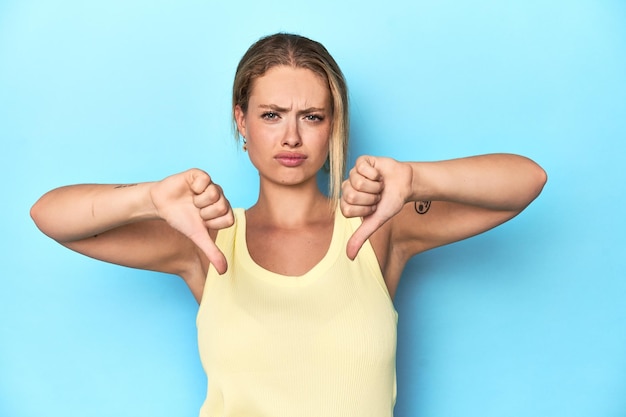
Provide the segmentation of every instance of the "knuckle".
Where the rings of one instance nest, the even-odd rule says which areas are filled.
[[[342,188],[342,192],[346,192],[347,191],[351,188],[351,184],[350,181],[346,180],[344,181],[343,182],[341,188]]]
[[[346,201],[342,198],[340,201],[340,208],[343,215],[344,213],[344,216],[347,216],[349,206]]]
[[[358,158],[358,162],[357,166],[360,168],[371,166],[371,160],[370,156],[366,155],[363,155]]]
[[[219,203],[216,207],[216,212],[217,216],[215,217],[222,217],[227,215],[229,211],[229,206],[223,202],[222,201],[220,205]]]
[[[199,212],[201,218],[206,221],[211,219],[215,216],[212,215],[212,210],[208,207],[204,207],[200,209]]]
[[[355,193],[353,189],[351,188],[350,188],[346,190],[343,196],[346,203],[350,203],[351,204],[355,202]]]
[[[192,168],[188,171],[190,172],[194,175],[198,177],[203,177],[209,179],[210,179],[210,175],[205,171],[199,168]]]
[[[360,190],[364,189],[367,183],[366,179],[364,177],[360,176],[358,176],[354,181],[354,188]]]
[[[345,204],[341,207],[343,215],[346,217],[354,217],[355,215],[355,207],[351,205],[347,204]]]
[[[207,188],[205,193],[208,198],[212,203],[217,201],[219,199],[220,195],[220,191],[219,189],[216,185],[212,184]]]
[[[211,177],[206,172],[196,168],[191,169],[187,172],[191,179],[191,183],[196,186],[200,188],[201,187],[207,187],[211,182]]]
[[[212,229],[217,230],[226,228],[231,226],[233,223],[230,222],[228,218],[222,216],[209,220],[205,221],[205,225],[210,229]]]

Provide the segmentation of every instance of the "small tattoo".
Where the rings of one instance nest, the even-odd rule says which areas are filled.
[[[136,186],[138,184],[134,183],[136,184],[123,184],[115,186],[114,188],[118,189],[119,188],[124,188]]]
[[[431,201],[416,201],[414,205],[415,209],[415,211],[419,214],[426,214],[429,210],[431,205]]]

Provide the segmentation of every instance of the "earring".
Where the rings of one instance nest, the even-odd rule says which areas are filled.
[[[244,136],[243,138],[243,144],[242,148],[244,152],[247,152],[247,142]]]

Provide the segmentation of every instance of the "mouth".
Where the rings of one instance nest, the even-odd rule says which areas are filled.
[[[276,160],[282,165],[288,167],[295,167],[301,165],[307,158],[307,156],[299,153],[283,152],[278,154],[273,158]]]

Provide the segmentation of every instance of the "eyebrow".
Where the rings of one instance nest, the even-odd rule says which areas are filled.
[[[258,107],[262,109],[266,109],[275,111],[280,113],[281,112],[283,113],[288,112],[292,109],[290,108],[283,107],[273,104],[260,104]],[[325,112],[326,110],[325,108],[313,107],[309,107],[298,112],[298,114],[302,114],[318,112]]]

